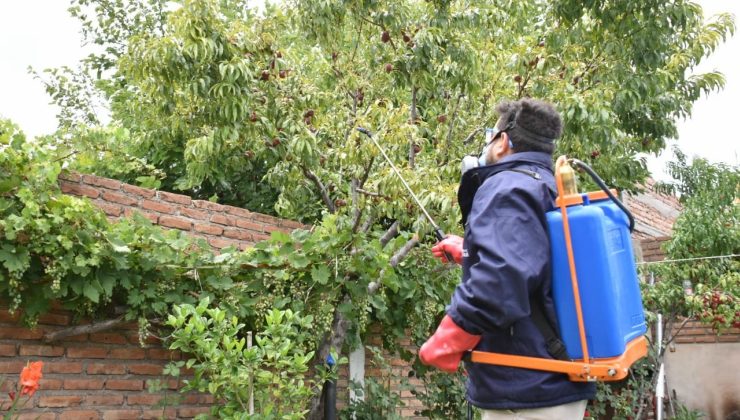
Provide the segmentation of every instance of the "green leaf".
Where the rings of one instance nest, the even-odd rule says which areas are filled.
[[[311,272],[311,276],[314,282],[323,285],[327,284],[331,273],[329,269],[326,265],[317,265],[312,268]]]
[[[307,266],[311,261],[304,255],[300,253],[293,253],[288,256],[288,261],[292,267],[299,268],[303,268]]]
[[[109,239],[109,243],[110,243],[114,252],[123,253],[130,253],[131,249],[123,242],[116,238],[112,238],[114,239]]]
[[[84,296],[91,300],[93,302],[98,304],[100,292],[99,289],[92,284],[90,283],[86,283],[83,288],[83,292]]]

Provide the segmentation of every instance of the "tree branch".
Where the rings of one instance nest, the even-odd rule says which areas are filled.
[[[374,223],[374,219],[371,214],[363,224],[361,228],[360,229],[361,232],[366,233],[368,232]]]
[[[374,163],[375,157],[376,156],[372,156],[369,161],[367,166],[365,167],[365,171],[362,177],[358,186],[360,188],[362,188],[369,177],[370,172]]]
[[[475,129],[463,140],[463,144],[466,144],[470,142],[475,136],[478,132],[482,131],[482,127],[481,129],[480,127]]]
[[[358,92],[356,91],[352,93],[347,94],[352,98],[353,102],[352,103],[352,107],[350,117],[347,123],[347,128],[345,132],[345,137],[344,135],[345,144],[349,137],[349,136],[352,131],[355,124],[356,119],[358,99],[357,100]]]
[[[408,254],[419,242],[418,234],[414,234],[412,238],[408,241],[394,254],[390,260],[390,265],[395,268]]]
[[[377,192],[368,191],[358,188],[356,191],[365,195],[382,198],[388,200],[392,199],[388,196]]]
[[[417,234],[414,234],[412,238],[408,241],[394,254],[390,260],[391,267],[395,268],[409,253],[419,242]],[[368,294],[373,294],[381,287],[381,283],[377,281],[373,281],[368,284]],[[381,278],[384,276],[385,269],[383,269],[378,277]]]
[[[353,205],[353,220],[352,232],[356,233],[360,225],[362,214],[362,209],[360,206],[358,188],[359,180],[356,178],[352,178],[350,188]]]
[[[454,130],[454,126],[457,115],[459,111],[460,106],[462,99],[464,96],[463,94],[459,94],[451,117],[449,123],[448,131],[444,150],[443,157],[443,162],[446,163],[449,157],[449,150],[451,146],[452,136]]]
[[[333,201],[331,199],[328,194],[328,192],[324,185],[321,181],[316,174],[315,174],[309,169],[304,166],[301,166],[302,171],[305,176],[314,183],[319,190],[322,198],[325,204],[331,213],[336,213],[336,208]]]
[[[116,318],[84,325],[80,325],[46,333],[42,339],[45,343],[49,343],[57,341],[67,337],[83,334],[94,333],[111,329],[116,327],[124,323],[124,316],[122,315]]]
[[[385,247],[389,241],[398,235],[399,224],[400,225],[399,221],[395,221],[390,227],[383,235],[380,239],[381,247]]]
[[[416,86],[412,86],[412,94],[410,110],[410,122],[415,125],[417,121],[417,90]],[[415,154],[416,156],[414,141],[413,137],[409,139],[409,165],[412,170],[415,166]]]

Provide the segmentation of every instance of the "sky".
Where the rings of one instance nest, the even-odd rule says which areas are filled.
[[[44,69],[66,65],[72,67],[90,51],[81,44],[80,26],[77,20],[71,18],[66,10],[70,2],[63,0],[29,0],[19,1],[5,0],[0,3],[0,116],[13,119],[30,137],[53,132],[56,127],[56,114],[58,110],[51,102],[41,83],[30,75],[27,70],[30,65],[39,72]],[[690,156],[698,155],[714,162],[722,162],[735,165],[740,164],[740,131],[737,127],[735,102],[740,96],[740,30],[736,35],[723,44],[694,71],[698,73],[717,70],[723,72],[726,78],[725,89],[702,98],[695,103],[691,118],[678,123],[679,137],[668,144],[678,144],[681,149]],[[729,12],[740,18],[740,1],[714,0],[698,0],[708,17],[720,12]],[[664,180],[669,178],[664,171],[666,161],[673,157],[669,146],[661,157],[649,156],[648,165],[655,178]]]

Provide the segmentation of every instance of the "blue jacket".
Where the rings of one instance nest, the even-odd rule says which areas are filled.
[[[555,312],[552,298],[549,238],[545,213],[553,209],[556,194],[551,155],[539,152],[522,152],[507,156],[494,165],[507,168],[500,172],[485,170],[479,173],[489,175],[478,180],[480,187],[472,189],[473,198],[469,214],[464,215],[465,223],[463,273],[461,283],[457,286],[447,313],[457,325],[469,333],[483,335],[475,350],[548,358],[553,358],[547,353],[544,337],[530,318],[532,298],[543,303],[545,314],[555,323]],[[595,397],[595,384],[572,382],[563,374],[466,362],[468,372],[467,399],[475,406],[486,409],[510,409],[548,407]],[[538,178],[514,170],[523,170],[538,173]],[[471,191],[470,187],[461,184],[461,191]],[[466,197],[459,197],[462,209]]]

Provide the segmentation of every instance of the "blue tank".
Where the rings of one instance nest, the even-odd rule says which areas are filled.
[[[583,204],[571,205],[567,209],[589,355],[592,358],[606,358],[618,356],[624,353],[627,343],[645,334],[646,327],[627,215],[609,199],[590,202],[587,194],[583,194]],[[562,212],[558,209],[547,213],[551,245],[553,280],[553,294],[560,331],[569,356],[573,359],[583,358],[564,235]]]

